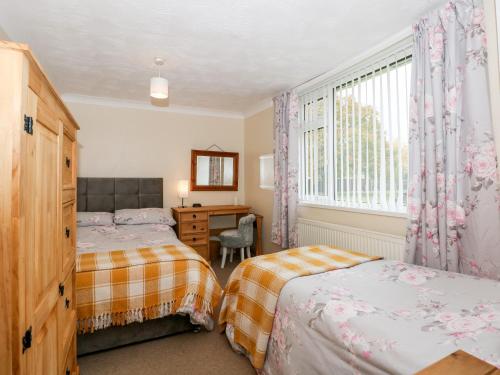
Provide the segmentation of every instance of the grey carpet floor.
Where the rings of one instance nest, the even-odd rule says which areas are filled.
[[[137,375],[157,374],[180,375],[233,375],[256,374],[248,359],[232,350],[225,336],[216,329],[211,332],[202,331],[198,333],[185,333],[107,351],[78,358],[81,375],[126,375],[130,374]],[[225,268],[220,269],[220,260],[211,264],[223,288],[231,272],[239,261],[227,264]]]

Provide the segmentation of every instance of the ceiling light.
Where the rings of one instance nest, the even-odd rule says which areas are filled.
[[[158,68],[158,77],[152,77],[150,81],[150,96],[157,99],[168,99],[168,80],[162,77],[160,70],[164,63],[163,59],[157,57],[154,61],[155,64]]]

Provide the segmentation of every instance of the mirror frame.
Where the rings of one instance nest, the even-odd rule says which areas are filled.
[[[212,151],[202,150],[191,150],[191,178],[190,191],[238,191],[238,175],[239,157],[239,153],[233,152]],[[204,185],[197,185],[196,181],[197,169],[197,156],[220,157],[231,157],[233,160],[233,185],[220,185],[216,186]]]

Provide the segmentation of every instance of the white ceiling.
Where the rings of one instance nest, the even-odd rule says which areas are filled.
[[[242,112],[271,96],[329,70],[407,27],[421,15],[438,5],[443,0],[304,0],[122,0],[118,1],[104,0],[0,0],[0,25],[12,40],[28,43],[61,93],[86,95],[148,102],[149,78],[154,74],[153,60],[156,55],[167,59],[163,73],[170,81],[170,104]]]

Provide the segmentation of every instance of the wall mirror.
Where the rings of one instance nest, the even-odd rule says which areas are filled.
[[[238,169],[239,153],[230,152],[199,150],[191,150],[191,191],[238,191]]]

